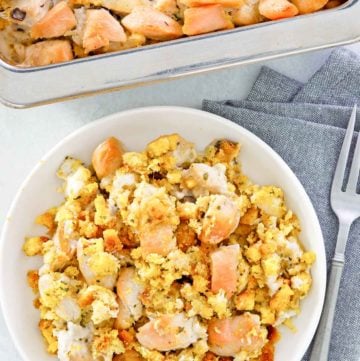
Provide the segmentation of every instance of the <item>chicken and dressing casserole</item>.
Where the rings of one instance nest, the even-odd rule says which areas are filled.
[[[42,255],[42,267],[28,272],[28,281],[36,296],[34,304],[40,313],[39,328],[46,342],[47,351],[62,361],[176,361],[213,361],[246,360],[269,361],[274,359],[274,345],[278,337],[275,327],[284,324],[294,329],[290,319],[300,313],[301,301],[308,293],[312,282],[310,270],[315,258],[314,252],[305,251],[299,240],[300,226],[296,215],[286,207],[282,190],[272,185],[261,186],[254,184],[242,173],[238,160],[240,144],[227,140],[216,140],[199,154],[192,144],[176,134],[162,136],[148,144],[143,152],[125,151],[118,139],[111,137],[98,146],[92,154],[92,166],[86,166],[79,160],[67,156],[56,174],[62,181],[61,191],[65,198],[64,202],[37,217],[36,223],[46,227],[47,235],[27,237],[23,249],[27,256]]]
[[[253,24],[271,20],[276,20],[314,12],[326,8],[332,8],[341,5],[345,0],[59,0],[0,0],[0,57],[9,63],[21,66],[42,66],[97,54],[123,50],[161,41],[173,40],[185,36],[191,36]]]

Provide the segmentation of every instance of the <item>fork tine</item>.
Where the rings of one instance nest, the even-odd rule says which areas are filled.
[[[358,180],[359,179],[360,165],[360,138],[359,133],[358,133],[356,145],[354,153],[354,155],[351,167],[350,172],[348,183],[346,190],[347,191],[351,192],[356,193]]]
[[[337,164],[333,180],[332,187],[332,191],[341,191],[345,172],[347,161],[353,135],[356,117],[357,106],[355,104],[350,118],[346,132],[341,150]]]

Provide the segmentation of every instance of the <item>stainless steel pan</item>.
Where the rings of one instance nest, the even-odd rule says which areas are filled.
[[[350,43],[360,40],[360,0],[352,0],[338,8],[278,21],[267,22],[201,36],[185,38],[115,53],[100,55],[44,67],[22,68],[12,66],[0,60],[0,101],[8,106],[17,107],[28,107],[67,99],[156,81],[160,81],[190,74],[242,64],[247,64],[262,60]]]

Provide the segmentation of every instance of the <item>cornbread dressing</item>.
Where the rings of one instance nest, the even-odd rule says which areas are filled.
[[[43,263],[39,269],[29,271],[27,279],[36,296],[34,305],[40,312],[39,328],[44,338],[48,352],[57,356],[60,361],[119,361],[123,360],[180,361],[274,360],[275,328],[281,324],[294,328],[290,320],[301,311],[301,301],[309,292],[312,281],[310,270],[315,258],[314,252],[304,250],[299,240],[300,224],[295,214],[286,207],[283,191],[274,185],[255,185],[242,173],[238,158],[240,144],[227,140],[216,140],[201,153],[196,152],[194,145],[176,134],[162,136],[148,144],[143,152],[125,151],[117,138],[109,138],[95,149],[90,167],[78,160],[67,156],[57,173],[62,182],[61,190],[65,201],[36,218],[35,222],[47,228],[47,235],[27,237],[23,249],[28,256],[43,256]]]

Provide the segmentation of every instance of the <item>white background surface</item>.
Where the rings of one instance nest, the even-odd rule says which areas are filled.
[[[264,63],[212,72],[145,87],[87,98],[25,110],[14,110],[0,105],[0,229],[3,223],[12,200],[25,177],[44,154],[66,135],[85,124],[108,114],[135,107],[155,105],[177,105],[201,108],[201,102],[204,98],[217,100],[242,98],[246,96],[260,69],[261,65],[265,64],[289,76],[301,81],[306,81],[323,63],[331,50],[326,50],[298,56],[289,57]],[[0,361],[21,361],[16,351],[9,336],[0,312]],[[348,47],[360,54],[360,44]]]

